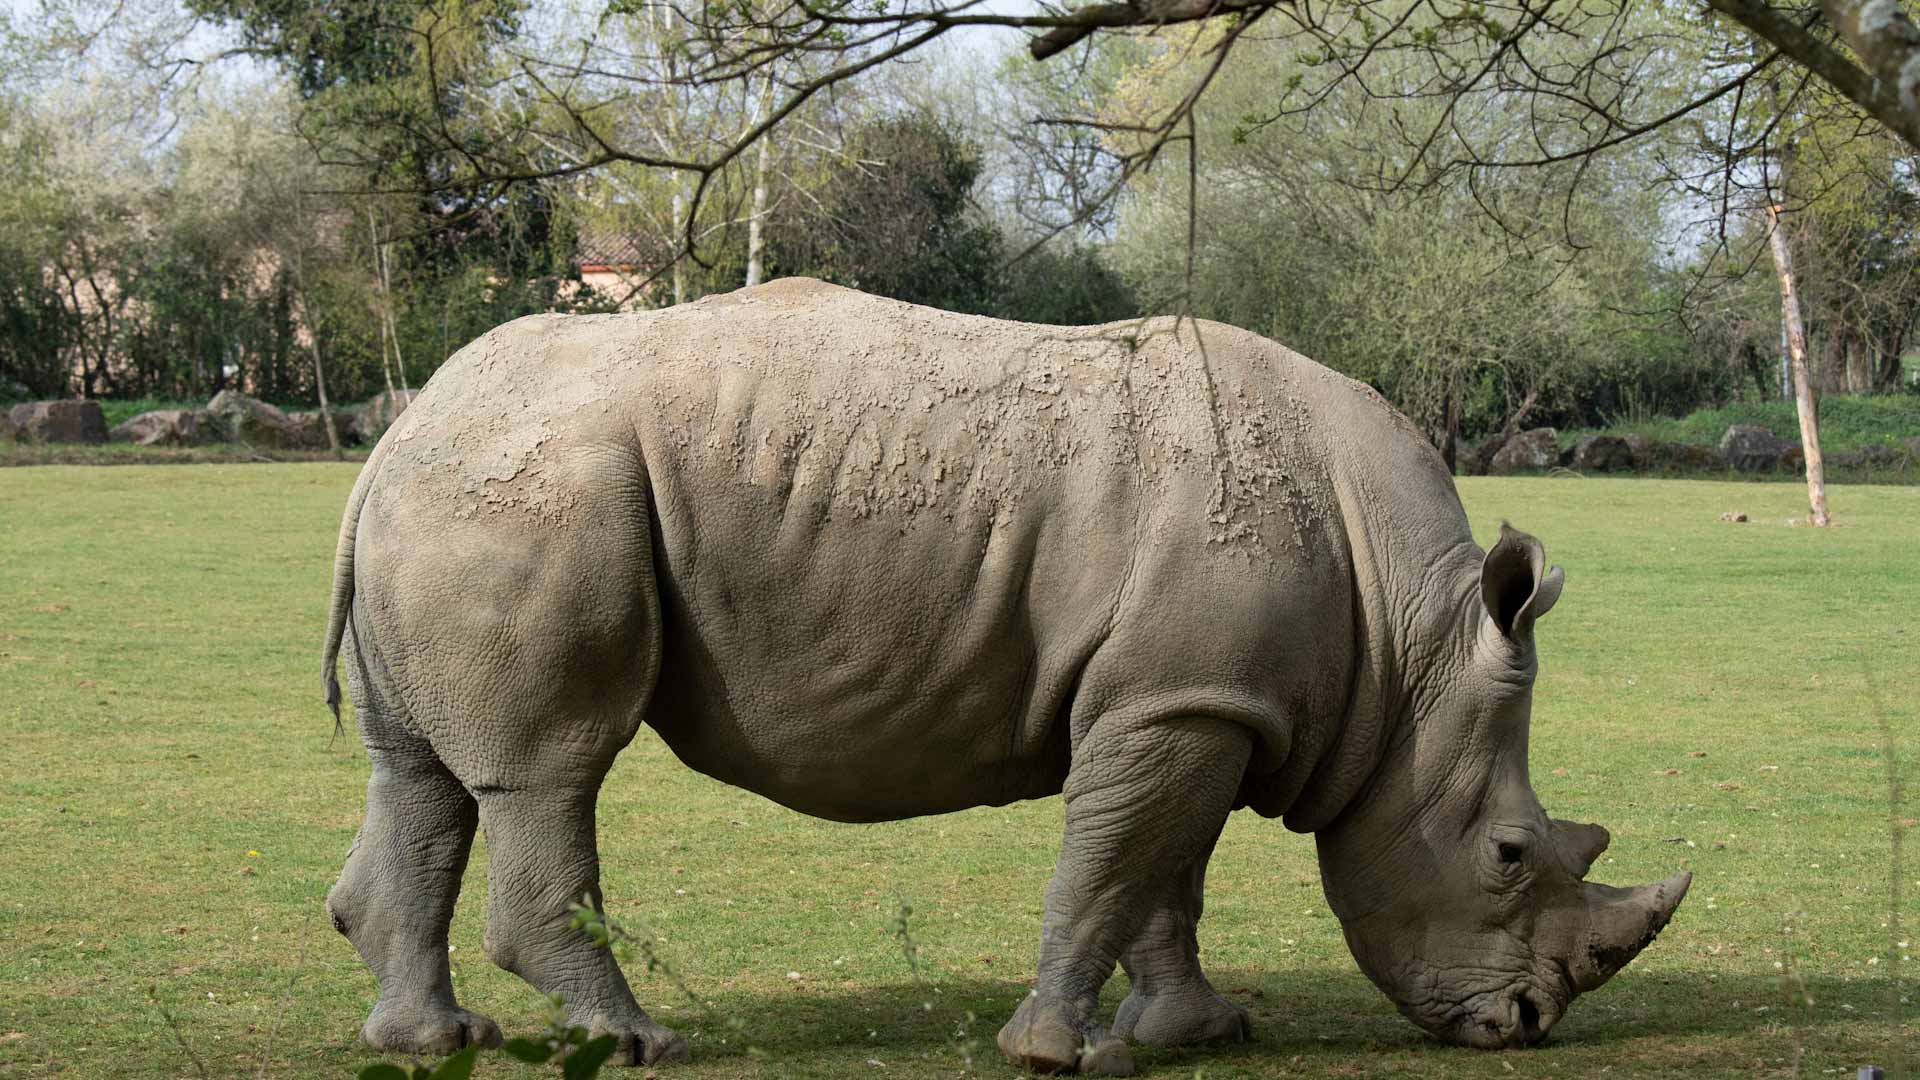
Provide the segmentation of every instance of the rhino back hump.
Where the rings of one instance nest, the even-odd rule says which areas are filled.
[[[651,500],[666,654],[648,720],[697,769],[822,816],[870,820],[1022,798],[1058,790],[1076,698],[1114,703],[1181,684],[1279,730],[1279,697],[1305,693],[1272,670],[1328,666],[1298,649],[1301,613],[1341,604],[1345,565],[1320,398],[1354,390],[1299,356],[1234,328],[1160,320],[1086,328],[1042,327],[934,311],[813,282],[784,281],[659,312],[605,317],[534,317],[493,332],[437,377],[405,420],[459,430],[466,484],[481,496],[519,482],[517,513],[553,512],[565,493],[533,491],[543,445],[624,434],[638,444]],[[1171,620],[1204,639],[1146,664],[1105,665],[1098,686],[1081,685],[1095,654],[1126,624],[1144,625]],[[1287,665],[1262,657],[1273,647],[1294,648]]]

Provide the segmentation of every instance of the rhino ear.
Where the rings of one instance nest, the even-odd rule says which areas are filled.
[[[1504,637],[1521,644],[1530,643],[1534,622],[1554,606],[1563,587],[1564,575],[1559,567],[1546,568],[1544,550],[1537,539],[1502,522],[1499,541],[1487,552],[1483,562],[1481,590],[1486,613]]]
[[[1598,825],[1578,823],[1552,818],[1551,823],[1554,839],[1563,863],[1576,878],[1584,879],[1593,864],[1610,843],[1610,835],[1606,829]]]

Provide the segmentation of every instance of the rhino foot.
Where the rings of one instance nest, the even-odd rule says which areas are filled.
[[[1245,1042],[1252,1038],[1249,1012],[1202,983],[1185,992],[1132,993],[1123,1001],[1116,1014],[1113,1030],[1118,1037],[1157,1047],[1174,1047],[1216,1042]]]
[[[608,1063],[626,1066],[648,1066],[688,1061],[690,1057],[690,1049],[684,1037],[675,1031],[644,1017],[637,1023],[612,1023],[602,1016],[595,1016],[588,1026],[590,1038],[612,1035],[618,1038],[617,1048]]]
[[[1108,1034],[1097,1024],[1077,1024],[1069,1007],[1057,1002],[1048,1003],[1036,995],[1027,998],[998,1036],[997,1042],[1003,1054],[1015,1064],[1041,1074],[1069,1073],[1114,1076],[1134,1076],[1135,1066],[1123,1039]]]
[[[406,1008],[378,1004],[362,1029],[361,1038],[368,1046],[383,1052],[425,1056],[446,1056],[472,1044],[494,1049],[502,1044],[501,1032],[495,1022],[480,1014],[449,1005]]]

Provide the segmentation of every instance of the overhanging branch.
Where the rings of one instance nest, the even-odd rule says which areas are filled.
[[[1903,105],[1896,81],[1877,77],[1781,11],[1760,0],[1706,0],[1711,8],[1733,19],[1821,78],[1912,146],[1920,149],[1920,101]],[[1888,18],[1871,28],[1883,30],[1874,36],[1878,44],[1884,38],[1884,63],[1904,64],[1912,70],[1912,78],[1920,84],[1920,40],[1910,36],[1913,29],[1891,0],[1870,0],[1865,4],[1844,0],[1822,0],[1829,13],[1845,8],[1848,14],[1834,19],[1843,37],[1866,57],[1876,55],[1872,50],[1862,50],[1851,38],[1864,35],[1861,14],[1862,9],[1888,7],[1910,35],[1906,48],[1899,48],[1897,29]]]
[[[1233,13],[1267,9],[1276,6],[1276,0],[1131,0],[1127,2],[1089,5],[1067,13],[1059,23],[1029,43],[1029,51],[1034,60],[1044,60],[1069,48],[1101,29],[1126,27],[1163,25],[1202,20]]]

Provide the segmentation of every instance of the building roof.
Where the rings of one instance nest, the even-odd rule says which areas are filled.
[[[577,240],[576,261],[583,271],[602,269],[628,271],[656,266],[666,260],[666,253],[658,242],[635,231],[590,226],[582,229]]]

